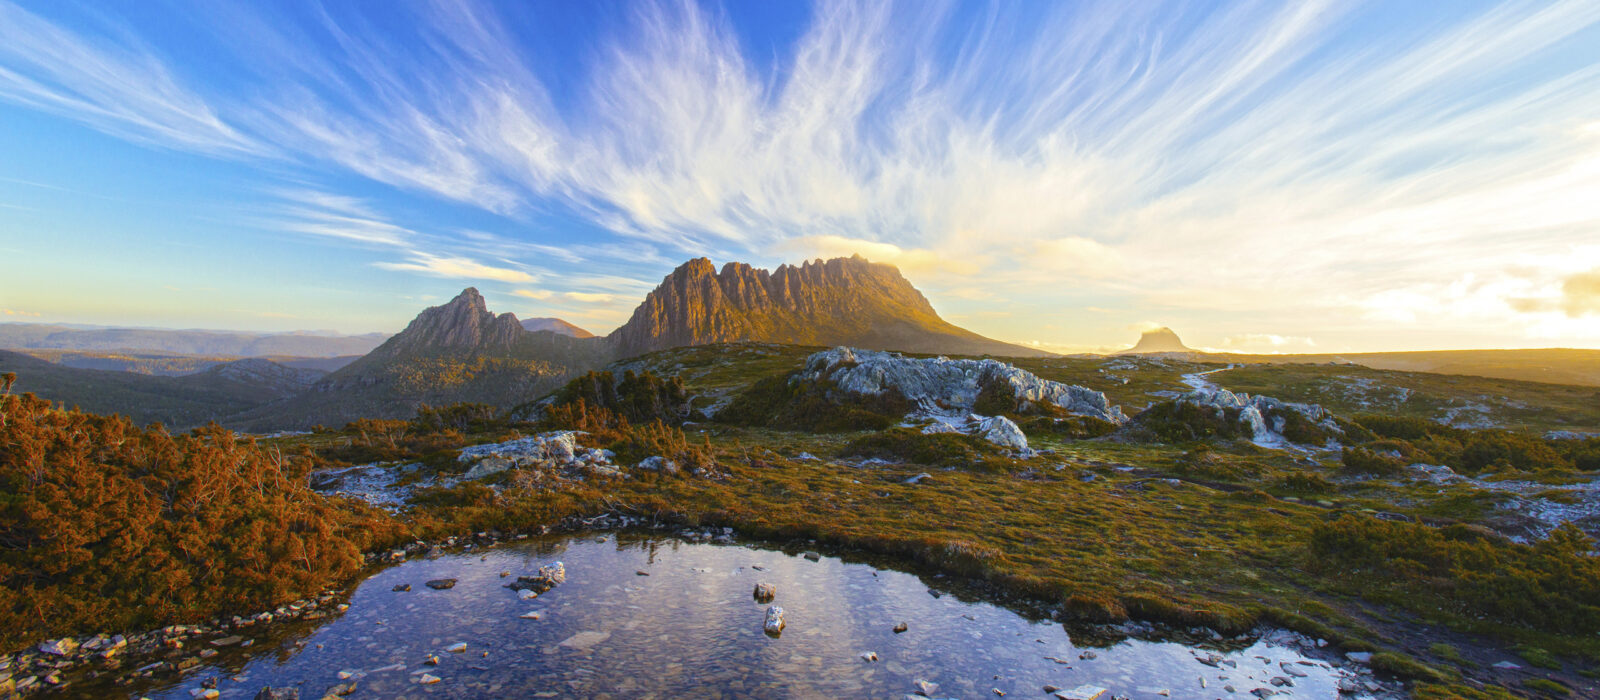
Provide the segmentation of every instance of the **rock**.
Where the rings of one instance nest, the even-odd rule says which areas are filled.
[[[536,593],[544,593],[565,581],[566,575],[564,564],[558,561],[549,565],[540,567],[534,576],[519,576],[517,582],[507,587],[519,590],[531,590]]]
[[[424,664],[436,666],[440,663],[440,657],[435,654],[429,653],[424,658]]]
[[[648,572],[641,570],[636,570],[636,576],[642,576],[647,577],[651,575]]]
[[[786,626],[786,621],[784,617],[784,610],[778,606],[769,606],[766,611],[765,620],[763,626],[764,632],[770,636],[777,637]]]
[[[641,470],[654,471],[664,474],[671,475],[675,475],[679,473],[680,469],[675,461],[665,459],[659,456],[653,456],[645,459],[638,463],[636,468]]]
[[[1018,451],[1028,451],[1028,444],[1026,436],[1016,424],[1004,416],[982,418],[977,421],[973,432],[989,442],[1001,447]]]
[[[424,685],[432,685],[441,682],[442,679],[431,674],[423,673],[418,678],[418,683]]]
[[[926,697],[933,697],[940,687],[938,683],[933,682],[918,678],[913,683],[916,694]]]
[[[191,697],[202,700],[215,700],[220,697],[220,692],[214,688],[198,688],[191,690]]]
[[[542,612],[538,611],[529,611],[518,616],[522,619],[537,620],[542,619]]]
[[[926,479],[932,478],[931,474],[924,472],[911,477],[904,480],[902,483],[907,484],[916,484]]]
[[[220,647],[237,645],[244,641],[242,637],[235,635],[231,635],[222,638],[211,640],[210,644],[214,646]]]
[[[337,684],[331,687],[326,691],[325,695],[339,696],[340,697],[351,695],[357,688],[357,681],[348,681],[348,682]]]
[[[254,696],[254,700],[300,700],[299,688],[286,687],[282,688],[264,687]]]
[[[411,589],[410,583],[400,584],[394,586],[392,590],[395,592],[409,592]]]
[[[447,590],[452,588],[456,585],[457,579],[450,578],[426,581],[426,586],[432,589],[439,590]]]
[[[951,410],[970,411],[983,387],[998,385],[1008,388],[1017,401],[1053,405],[1076,414],[1090,416],[1118,424],[1128,420],[1119,408],[1111,405],[1103,393],[1079,386],[1072,386],[1042,379],[1031,373],[997,360],[953,360],[946,358],[907,358],[894,353],[838,347],[809,356],[798,381],[832,380],[838,390],[865,395],[879,395],[891,389],[897,390],[926,414],[940,414]]]
[[[1372,658],[1372,652],[1346,652],[1345,657],[1350,661],[1365,664],[1370,662]]]
[[[766,603],[770,602],[775,598],[776,592],[775,586],[769,583],[762,582],[755,585],[753,592],[753,596],[756,601],[762,603]]]
[[[1523,668],[1520,665],[1509,661],[1501,661],[1493,664],[1494,668],[1505,670],[1517,670]]]
[[[467,650],[468,646],[465,642],[458,642],[450,645],[445,648],[445,651],[452,653],[463,653]]]
[[[520,589],[518,592],[519,599],[526,600],[537,598],[538,594],[537,592],[531,589]]]
[[[59,657],[68,656],[74,653],[79,647],[78,642],[72,638],[68,637],[54,640],[50,640],[40,644],[37,649],[41,653]]]
[[[1277,694],[1276,691],[1266,688],[1257,688],[1250,691],[1250,694],[1258,698],[1266,698]]]
[[[821,556],[818,552],[808,551],[802,554],[802,557],[813,562],[819,562]]]
[[[498,456],[488,456],[479,461],[462,476],[463,480],[479,480],[511,469],[516,463],[510,459]]]
[[[1069,689],[1059,691],[1055,693],[1055,697],[1059,700],[1097,700],[1110,691],[1108,689],[1096,686],[1086,684]]]
[[[897,623],[893,629],[893,632],[896,634],[905,633],[908,629],[907,623],[902,621],[902,622]]]
[[[859,655],[862,660],[866,662],[875,662],[879,660],[879,656],[875,652],[869,651],[868,652],[864,652]]]
[[[945,434],[950,433],[959,434],[961,431],[954,426],[942,421],[936,421],[924,427],[921,431],[924,434]]]

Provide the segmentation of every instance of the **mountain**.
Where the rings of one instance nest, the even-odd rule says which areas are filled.
[[[530,318],[521,320],[522,327],[529,331],[549,331],[575,338],[594,338],[594,334],[584,329],[558,318]]]
[[[406,328],[369,353],[320,380],[302,394],[245,413],[229,422],[248,430],[302,428],[317,424],[338,426],[358,418],[410,418],[420,404],[441,405],[465,401],[489,404],[505,408],[539,397],[583,371],[604,365],[611,359],[606,344],[599,338],[577,338],[551,331],[529,332],[512,313],[490,313],[481,294],[472,287],[445,304],[423,310]]]
[[[1119,354],[1176,353],[1183,353],[1194,352],[1191,348],[1185,346],[1176,333],[1167,327],[1163,327],[1144,332],[1134,347],[1120,352]]]
[[[30,392],[47,399],[96,413],[125,415],[138,424],[161,423],[172,429],[184,429],[226,419],[236,414],[303,392],[325,373],[314,370],[290,368],[266,360],[250,359],[217,365],[196,373],[183,376],[154,376],[130,372],[76,368],[55,364],[19,353],[0,350],[0,371],[15,372],[18,376],[13,392]]]
[[[846,345],[856,347],[935,354],[1045,356],[1049,353],[987,338],[945,322],[922,295],[892,265],[871,263],[859,256],[781,266],[772,272],[740,263],[726,263],[719,272],[709,259],[701,258],[684,263],[665,278],[634,311],[629,321],[606,338],[618,358],[674,347],[744,341],[823,346]]]
[[[129,351],[168,354],[245,357],[289,356],[296,357],[332,357],[367,353],[384,340],[384,334],[345,336],[308,332],[268,333],[130,328],[86,328],[44,324],[4,323],[0,326],[0,349],[51,349],[97,351]]]

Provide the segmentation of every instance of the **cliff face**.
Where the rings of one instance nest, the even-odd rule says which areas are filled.
[[[448,303],[423,310],[402,332],[394,336],[374,351],[373,355],[392,355],[414,350],[447,350],[486,351],[505,350],[514,346],[525,331],[513,314],[505,313],[497,315],[487,310],[485,300],[475,288],[468,287]]]
[[[783,266],[771,272],[740,263],[726,263],[719,272],[707,258],[693,259],[673,271],[635,310],[630,320],[607,338],[618,358],[674,347],[736,341],[753,341],[809,345],[838,345],[917,352],[959,354],[1040,355],[1038,351],[985,338],[943,321],[923,296],[891,265],[872,263],[858,256]]]

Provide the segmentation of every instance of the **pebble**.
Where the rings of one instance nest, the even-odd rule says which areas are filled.
[[[458,642],[446,647],[445,651],[453,653],[464,653],[467,649],[467,644],[464,642]]]

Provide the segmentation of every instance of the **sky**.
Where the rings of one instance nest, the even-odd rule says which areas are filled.
[[[897,265],[948,320],[989,336],[1066,352],[1131,346],[1141,329],[1169,325],[1192,346],[1252,352],[1324,352],[1503,347],[1600,347],[1600,4],[1589,0],[1522,2],[867,2],[251,2],[0,0],[0,312],[5,321],[270,330],[398,331],[420,309],[476,285],[494,310],[562,318],[603,334],[679,263],[700,256],[767,267],[850,254]]]

